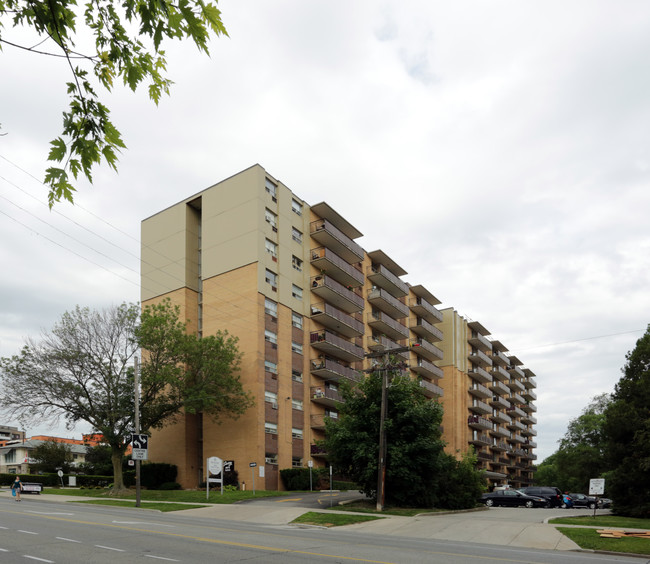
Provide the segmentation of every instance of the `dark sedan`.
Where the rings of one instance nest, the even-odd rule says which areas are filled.
[[[597,507],[598,503],[598,498],[589,496],[579,493],[569,493],[568,495],[570,496],[573,502],[573,507],[588,507],[589,509],[593,509]]]
[[[529,508],[536,507],[543,507],[547,504],[544,498],[528,495],[513,489],[507,489],[505,490],[497,490],[490,493],[486,493],[482,495],[480,501],[488,507],[497,506],[509,506],[507,507],[524,506]]]

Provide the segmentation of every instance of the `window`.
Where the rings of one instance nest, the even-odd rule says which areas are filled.
[[[292,460],[292,467],[299,468],[303,466],[303,462],[302,458],[297,457],[293,457]]]
[[[302,344],[296,342],[292,342],[292,351],[299,354],[303,354],[303,348]]]
[[[275,317],[277,317],[277,303],[267,298],[266,300],[265,298],[265,313],[271,315]]]
[[[302,216],[302,203],[298,202],[296,199],[292,199],[292,211],[297,214],[297,215]]]
[[[298,243],[302,243],[302,232],[297,229],[298,228],[292,227],[292,239]]]
[[[265,281],[271,285],[274,290],[277,288],[277,274],[268,269],[266,269],[265,277]]]
[[[302,429],[292,428],[292,438],[297,439],[303,439],[303,431]]]
[[[327,409],[325,411],[325,416],[330,418],[333,419],[338,419],[338,412]]]
[[[5,454],[5,463],[7,464],[16,462],[16,451],[17,450],[13,449],[11,450]]]
[[[303,289],[298,286],[294,284],[292,284],[292,296],[297,299],[302,300],[303,294]]]
[[[265,453],[265,463],[268,464],[278,464],[277,454],[275,453]]]
[[[302,400],[298,400],[292,399],[292,409],[297,409],[295,410],[303,411],[303,402]]]
[[[300,370],[293,369],[292,372],[292,379],[293,381],[302,382],[303,380],[302,372],[298,371]]]
[[[299,329],[303,329],[303,320],[302,316],[294,312],[292,312],[292,326]]]
[[[273,201],[276,201],[277,193],[277,185],[267,178],[265,182],[265,188],[266,192],[270,194],[273,199]]]
[[[270,361],[265,361],[264,366],[265,364],[265,371],[269,372],[273,374],[277,374],[277,364]]]
[[[267,341],[273,344],[277,344],[277,334],[274,332],[269,330],[265,330],[265,341]]]
[[[265,221],[270,224],[273,230],[277,232],[277,215],[268,209],[265,209]]]
[[[272,241],[268,240],[270,239],[265,239],[265,246],[267,253],[268,253],[275,259],[277,259],[277,244]]]
[[[265,433],[272,434],[277,434],[277,424],[268,422],[265,422]]]
[[[269,402],[276,405],[277,407],[277,393],[268,391],[265,391],[265,402]]]
[[[294,269],[300,272],[302,272],[303,260],[300,259],[294,255],[292,257],[292,265]]]

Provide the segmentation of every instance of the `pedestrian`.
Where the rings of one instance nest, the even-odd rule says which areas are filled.
[[[15,496],[17,502],[21,502],[21,493],[23,489],[23,486],[19,476],[16,476],[15,480],[12,485],[11,487],[12,491],[12,495]]]

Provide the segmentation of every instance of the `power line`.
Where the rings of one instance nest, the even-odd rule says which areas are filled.
[[[631,330],[617,333],[595,336],[572,340],[533,346],[531,347],[526,347],[516,350],[520,352],[541,348],[566,344],[570,344],[580,342],[605,338],[634,333],[641,332],[645,331],[645,329],[641,329],[637,330]]]

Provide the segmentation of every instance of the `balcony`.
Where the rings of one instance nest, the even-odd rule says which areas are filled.
[[[364,300],[365,299],[327,275],[320,275],[311,278],[311,289],[312,293],[335,306],[346,313],[351,313],[361,311],[364,307]]]
[[[531,414],[529,413],[535,412],[537,411],[537,407],[532,403],[528,402],[521,406],[521,407],[525,412]]]
[[[403,346],[383,335],[372,334],[366,338],[366,348],[372,351],[384,351],[388,352],[393,349],[401,348]],[[406,360],[409,360],[409,352],[402,352],[400,353],[392,353]]]
[[[477,431],[473,431],[469,442],[475,445],[480,446],[491,446],[492,442],[487,434],[480,433]],[[478,453],[486,455],[485,459],[492,460],[492,457],[487,453]],[[483,456],[479,458],[484,458]]]
[[[508,380],[509,380],[509,376],[507,372],[503,367],[499,366],[494,366],[493,364],[491,371],[492,376],[497,380],[504,382]]]
[[[494,365],[498,365],[504,367],[509,366],[509,360],[507,356],[503,352],[492,349],[492,359]]]
[[[425,395],[430,398],[441,397],[443,396],[443,389],[439,386],[425,380],[420,380],[419,384],[422,390]]]
[[[315,331],[310,333],[310,343],[313,348],[327,354],[341,359],[350,362],[358,361],[364,359],[364,350],[360,347],[326,330],[321,331]]]
[[[489,373],[485,370],[479,367],[475,367],[468,372],[469,377],[476,381],[483,384],[490,383],[492,379]]]
[[[373,264],[366,269],[366,277],[375,285],[385,289],[391,294],[396,297],[402,297],[408,295],[408,285],[387,269],[384,265],[378,264]]]
[[[323,414],[315,414],[310,416],[310,426],[312,429],[321,430],[325,430],[325,421],[331,418],[330,416]]]
[[[324,386],[314,386],[310,388],[310,399],[315,403],[330,407],[335,407],[344,401],[338,391]]]
[[[505,383],[513,392],[523,392],[525,389],[524,385],[519,380],[513,379],[511,379]]]
[[[493,393],[497,395],[506,395],[510,393],[509,389],[506,385],[501,382],[497,381],[490,383],[490,388]]]
[[[513,417],[521,418],[525,416],[525,413],[518,407],[511,407],[506,410],[507,414]]]
[[[511,430],[515,430],[522,431],[526,429],[525,425],[519,421],[515,420],[512,421],[512,422],[508,424],[508,426]]]
[[[326,358],[319,358],[310,360],[310,372],[314,375],[326,380],[337,381],[343,379],[353,382],[358,382],[362,381],[363,377],[362,373],[341,364],[332,359]]]
[[[537,418],[529,414],[527,414],[520,420],[523,420],[521,421],[530,425],[534,425],[538,423]]]
[[[310,455],[313,457],[327,457],[327,454],[324,447],[315,444],[311,444],[310,447]]]
[[[323,273],[334,279],[344,286],[349,287],[358,287],[364,284],[365,278],[362,271],[351,265],[345,261],[328,248],[320,247],[311,250],[311,264]]]
[[[537,448],[537,443],[534,441],[530,440],[526,440],[524,444],[525,447],[529,449]]]
[[[507,442],[494,440],[491,446],[491,450],[499,452],[503,452],[507,450],[508,446]]]
[[[509,401],[507,401],[504,397],[494,395],[490,401],[490,404],[493,408],[498,409],[506,409],[510,407],[511,407],[511,405]]]
[[[499,411],[495,409],[493,412],[491,417],[492,421],[499,423],[504,423],[506,424],[512,421],[511,417],[502,411]]]
[[[363,334],[365,330],[364,324],[353,317],[338,309],[328,303],[315,303],[310,306],[311,314],[311,319],[332,330],[346,337],[355,337]]]
[[[483,367],[491,366],[492,362],[491,358],[481,351],[475,349],[467,358],[475,365]]]
[[[443,370],[431,363],[424,359],[418,358],[415,364],[411,363],[410,367],[412,371],[418,374],[431,378],[442,378],[444,374]]]
[[[516,393],[512,393],[508,398],[508,399],[513,406],[516,405],[521,405],[526,403],[522,396]]]
[[[507,370],[510,375],[511,379],[519,379],[523,380],[526,378],[522,369],[518,366],[510,366],[506,368],[508,369]]]
[[[330,249],[350,264],[362,261],[364,257],[364,252],[361,247],[326,219],[320,219],[310,223],[310,231],[311,237],[321,245]]]
[[[472,396],[477,397],[483,399],[492,398],[492,392],[485,386],[474,381],[469,388],[469,392]]]
[[[443,314],[439,310],[422,298],[418,297],[419,298],[412,298],[409,302],[409,306],[412,312],[431,323],[435,323],[442,322],[443,318]]]
[[[484,336],[476,332],[472,332],[472,336],[467,341],[475,348],[484,352],[488,352],[492,350],[492,346],[490,341]]]
[[[537,399],[537,396],[535,392],[530,389],[526,389],[526,390],[522,395],[525,399],[529,401],[533,401]]]
[[[468,426],[473,429],[484,430],[492,430],[492,422],[488,419],[481,417],[477,415],[469,415],[468,418]]]
[[[475,413],[484,414],[491,414],[493,410],[488,404],[482,401],[477,399],[473,399],[471,404],[469,406],[469,410]]]
[[[407,306],[394,297],[387,291],[381,288],[374,288],[368,291],[367,300],[371,305],[383,311],[393,318],[396,319],[400,319],[408,316],[409,311]]]
[[[396,340],[404,339],[408,337],[408,328],[381,311],[377,310],[368,313],[366,318],[368,325],[376,331]]]
[[[425,319],[418,317],[415,321],[410,323],[410,329],[416,334],[429,341],[441,341],[443,337],[442,331],[425,320]]]
[[[412,351],[417,355],[425,358],[431,361],[439,360],[443,360],[443,353],[441,349],[434,345],[423,339],[418,338],[413,342]]]
[[[537,387],[536,381],[535,378],[529,377],[522,381],[527,389],[532,389]]]
[[[490,430],[490,434],[496,437],[506,437],[510,435],[510,432],[504,428],[498,425],[493,424],[492,428]]]

